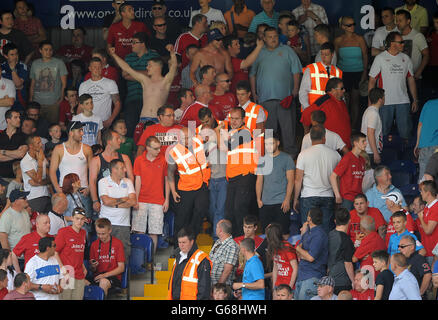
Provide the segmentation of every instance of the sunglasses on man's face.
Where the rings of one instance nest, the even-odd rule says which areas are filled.
[[[152,10],[162,10],[163,8],[158,6],[156,7],[152,7]]]
[[[153,26],[157,27],[161,27],[166,26],[166,23],[162,23],[164,24],[156,24]]]
[[[344,24],[345,27],[351,27],[357,25],[354,23],[350,23],[352,24]]]

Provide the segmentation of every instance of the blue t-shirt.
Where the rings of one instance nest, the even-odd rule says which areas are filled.
[[[326,272],[328,260],[328,237],[321,225],[320,225],[307,230],[303,235],[301,239],[302,247],[305,250],[315,259],[311,262],[301,259],[299,263],[297,281],[303,281],[315,277],[319,279],[320,278],[326,275]]]
[[[392,215],[391,211],[389,211],[386,205],[386,199],[382,199],[383,193],[382,193],[377,189],[375,183],[372,188],[371,188],[366,192],[366,196],[369,202],[369,207],[371,207],[378,208],[382,214],[388,224]],[[391,185],[388,190],[387,194],[395,191],[401,194],[402,194],[400,190],[392,185]],[[404,198],[402,198],[402,207],[406,207],[407,205]]]
[[[438,108],[438,99],[433,99],[435,100],[430,100],[424,105],[420,115],[419,122],[421,122],[422,126],[419,143],[419,148],[423,148],[427,147],[436,146],[438,145],[438,124],[437,120]]]
[[[290,46],[280,44],[277,48],[271,51],[264,47],[259,54],[251,69],[250,76],[256,76],[256,85],[260,103],[270,100],[275,99],[281,100],[291,95],[294,85],[294,79],[292,75],[302,73],[302,66],[298,56]]]
[[[24,110],[25,106],[24,104],[27,100],[27,94],[28,88],[27,84],[29,79],[29,71],[26,64],[19,62],[16,66],[16,71],[18,76],[25,81],[21,90],[16,90],[16,97],[15,102],[11,109],[16,110]],[[7,62],[5,62],[1,65],[2,73],[2,77],[7,79],[12,80],[12,72]]]
[[[275,11],[273,13],[273,17],[269,17],[266,13],[265,11],[262,11],[253,18],[249,27],[248,31],[251,32],[256,33],[257,26],[264,23],[272,27],[277,28],[278,26],[278,20],[280,15],[279,12]]]
[[[244,283],[252,283],[256,281],[264,278],[264,272],[263,265],[258,256],[255,255],[247,261],[245,265],[242,281]],[[265,300],[265,289],[251,290],[246,288],[242,288],[242,300]]]
[[[400,251],[398,248],[399,243],[402,238],[402,237],[407,235],[411,236],[415,239],[416,243],[416,251],[420,250],[424,248],[422,244],[418,240],[416,236],[412,233],[411,234],[408,230],[404,230],[406,231],[399,235],[396,233],[392,234],[389,241],[388,246],[388,255],[392,255],[396,253],[400,253]]]

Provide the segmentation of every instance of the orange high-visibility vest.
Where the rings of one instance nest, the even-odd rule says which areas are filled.
[[[206,253],[198,249],[193,254],[189,259],[183,271],[181,285],[180,300],[196,300],[198,291],[198,278],[197,269],[201,262],[206,258],[209,262],[212,269],[212,262]],[[172,300],[172,288],[173,278],[177,261],[175,260],[172,271],[170,279],[168,286],[168,300]]]
[[[230,134],[233,136],[238,133],[242,130],[247,130],[251,136],[251,141],[249,142],[243,143],[237,146],[227,152],[227,158],[226,175],[227,179],[235,177],[239,175],[246,175],[250,173],[254,174],[257,166],[258,157],[258,153],[255,147],[253,136],[249,129],[243,126],[236,130],[231,130]]]
[[[343,76],[342,70],[330,64],[330,75],[327,74],[327,71],[321,61],[316,63],[310,64],[303,69],[303,75],[307,68],[308,68],[310,72],[311,84],[311,89],[308,95],[309,105],[311,105],[320,97],[326,94],[325,90],[327,82],[328,82],[329,78],[337,77],[342,79],[342,74]]]
[[[207,185],[211,175],[211,171],[208,166],[204,151],[204,146],[201,138],[198,136],[192,138],[193,148],[194,154],[187,148],[178,142],[170,151],[169,154],[175,162],[180,178],[178,184],[178,190],[189,191],[198,190],[205,182]]]

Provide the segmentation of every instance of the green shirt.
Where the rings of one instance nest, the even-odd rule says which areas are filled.
[[[136,148],[135,142],[134,142],[133,138],[127,137],[124,143],[121,143],[120,148],[120,149],[116,151],[118,152],[129,156],[131,160],[132,163],[133,159],[133,155]]]

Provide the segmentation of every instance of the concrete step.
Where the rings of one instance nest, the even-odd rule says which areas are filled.
[[[162,284],[145,284],[144,287],[144,296],[147,297],[167,297],[168,287],[168,283],[164,284],[160,283]]]

